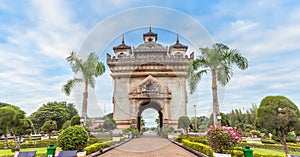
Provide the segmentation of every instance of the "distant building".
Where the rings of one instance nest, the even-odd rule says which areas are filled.
[[[100,127],[101,126],[103,126],[104,120],[94,120],[93,119],[92,124],[89,128],[93,130]]]

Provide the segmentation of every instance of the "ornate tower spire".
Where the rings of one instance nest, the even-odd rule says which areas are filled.
[[[122,44],[125,44],[124,37],[124,33],[122,36]]]
[[[157,39],[157,34],[152,32],[152,27],[150,24],[149,31],[150,32],[143,34],[143,38],[145,43],[152,42],[156,43]]]
[[[177,33],[176,42],[177,43],[179,43],[179,37]]]

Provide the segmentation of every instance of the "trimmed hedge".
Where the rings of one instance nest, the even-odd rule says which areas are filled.
[[[247,146],[257,148],[269,149],[274,150],[284,150],[284,146],[281,144],[263,144],[247,143],[242,143],[238,144],[239,147],[243,147]],[[294,146],[288,146],[288,149],[291,151],[300,152],[300,147]]]
[[[212,157],[213,157],[213,150],[208,146],[204,144],[196,142],[193,142],[189,141],[189,138],[182,136],[176,136],[172,139],[177,142],[183,143],[183,145],[190,148],[207,155],[207,156]],[[243,147],[248,146],[256,148],[260,148],[276,150],[283,150],[283,145],[275,144],[256,144],[242,143],[238,145],[241,147]],[[235,148],[235,149],[231,151],[231,156],[234,157],[244,157],[244,152],[240,149]],[[254,156],[257,157],[284,157],[286,156],[278,155],[263,154],[261,153],[253,152]],[[293,146],[289,146],[289,150],[294,151],[300,151],[300,147]]]
[[[207,145],[208,145],[208,141],[206,137],[196,136],[176,136],[172,138],[177,142],[180,142],[180,144],[182,139],[186,139],[192,142],[196,142],[201,143]]]
[[[182,141],[182,137],[180,136],[175,136],[173,137],[174,141],[181,143]]]
[[[45,157],[46,155],[46,153],[41,152],[37,152],[35,156],[36,157]],[[0,157],[12,157],[12,155],[0,155]]]
[[[234,157],[244,157],[244,152],[240,150],[232,150],[231,152],[231,156]]]
[[[213,157],[213,150],[208,146],[204,144],[196,142],[192,142],[186,139],[182,139],[182,144],[185,146],[195,150],[204,154],[210,157]]]
[[[285,157],[285,155],[281,156],[283,155],[276,155],[264,154],[253,152],[254,156],[257,157]]]
[[[208,145],[208,141],[206,137],[196,136],[190,136],[185,139],[188,139],[189,141],[201,143],[207,145]]]
[[[87,155],[98,151],[104,148],[106,148],[116,143],[115,141],[110,140],[105,142],[100,143],[96,143],[91,145],[84,148],[84,152],[85,150]]]
[[[49,145],[57,145],[57,140],[55,139],[47,139],[43,140],[36,141],[36,143],[33,142],[35,141],[29,140],[31,141],[27,141],[27,143],[20,143],[20,148],[36,148],[47,147]],[[5,142],[0,142],[0,149],[5,149],[6,145]],[[14,143],[10,143],[11,146],[14,147],[15,147],[15,144]]]

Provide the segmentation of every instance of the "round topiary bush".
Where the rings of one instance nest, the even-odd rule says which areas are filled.
[[[62,150],[75,150],[82,151],[86,146],[88,142],[89,137],[87,132],[84,127],[77,125],[73,126],[71,126],[64,130],[62,132],[59,136],[58,139],[58,146],[62,148]]]

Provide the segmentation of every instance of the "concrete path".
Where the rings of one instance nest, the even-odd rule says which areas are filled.
[[[166,139],[161,138],[155,135],[144,135],[140,138],[136,138],[118,147],[99,156],[100,157],[177,157],[195,157],[195,155],[174,144]]]

